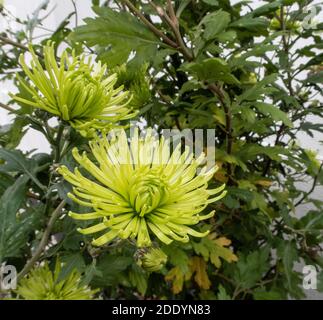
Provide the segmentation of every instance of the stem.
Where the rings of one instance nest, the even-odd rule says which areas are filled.
[[[61,122],[58,129],[58,131],[56,139],[56,146],[55,159],[55,163],[58,163],[60,160],[60,156],[61,158],[60,152],[61,140],[64,128],[64,126]]]
[[[18,275],[17,279],[18,281],[25,276],[39,259],[44,250],[46,246],[53,227],[56,221],[59,217],[61,214],[61,212],[64,207],[66,203],[65,200],[62,200],[58,207],[54,210],[46,228],[44,232],[41,240],[36,250],[31,258]]]
[[[26,46],[12,40],[6,37],[0,35],[0,41],[5,44],[11,45],[18,48],[23,50],[25,51],[29,51],[29,48]],[[44,57],[41,53],[35,52],[35,54],[42,58]]]
[[[223,108],[225,113],[226,127],[226,140],[227,146],[226,151],[228,155],[232,154],[233,139],[232,130],[232,115],[230,107],[225,103],[225,101],[223,93],[221,89],[221,88],[214,84],[209,84],[208,87],[219,100]],[[228,171],[229,181],[231,181],[232,168],[230,163],[227,164]]]
[[[72,4],[74,8],[75,14],[75,28],[78,27],[78,16],[77,7],[75,1],[76,0],[71,0]]]
[[[173,30],[174,33],[177,41],[180,46],[182,52],[185,57],[190,61],[192,61],[194,57],[193,56],[191,52],[188,49],[184,41],[180,32],[179,26],[179,22],[174,10],[171,0],[167,0],[168,8],[168,10],[170,14],[170,25]]]
[[[165,21],[172,30],[175,36],[177,43],[177,47],[176,47],[184,56],[188,61],[192,61],[193,60],[193,56],[189,50],[188,49],[181,35],[179,28],[179,23],[170,0],[167,0],[168,8],[168,10],[170,14],[170,16],[164,11],[162,7],[156,5],[153,1],[148,1],[151,5],[156,11],[160,18]]]
[[[16,110],[9,106],[0,102],[0,107],[12,113],[16,113]]]
[[[318,177],[321,171],[323,166],[323,162],[322,162],[315,177],[314,178],[312,186],[310,190],[304,194],[302,198],[295,204],[295,207],[299,205],[313,192],[315,188],[317,183]]]
[[[162,32],[151,23],[129,0],[120,0],[125,3],[125,4],[131,12],[139,18],[153,33],[158,37],[163,39],[163,42],[167,44],[176,49],[178,48],[178,46],[174,41],[169,38]]]
[[[280,16],[276,16],[280,23],[280,27],[283,32],[282,37],[283,46],[283,50],[287,56],[287,61],[289,62],[289,53],[290,45],[288,40],[287,42],[286,33],[285,35],[286,28],[284,18],[284,6],[281,6],[280,11]],[[289,96],[294,96],[294,92],[292,84],[293,77],[291,73],[290,66],[290,64],[288,63],[286,71],[287,77],[286,82],[282,79],[286,86],[289,92]],[[283,123],[278,130],[275,142],[275,146],[278,144],[282,134],[283,134],[286,127],[284,123]],[[266,163],[264,171],[263,170],[263,175],[266,176],[270,168],[270,166],[272,162],[273,161],[269,158]]]

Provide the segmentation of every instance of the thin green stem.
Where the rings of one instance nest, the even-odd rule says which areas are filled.
[[[60,204],[58,206],[53,212],[45,230],[42,237],[40,242],[37,248],[33,254],[31,258],[27,263],[22,270],[18,275],[17,279],[18,281],[24,277],[32,268],[34,265],[39,259],[48,243],[48,240],[55,223],[60,216],[63,209],[66,203],[63,199]]]

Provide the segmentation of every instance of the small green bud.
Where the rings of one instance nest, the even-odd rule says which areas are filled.
[[[167,261],[167,256],[161,249],[157,248],[150,248],[146,250],[144,249],[139,249],[137,252],[137,264],[145,270],[149,272],[155,272],[160,271]]]

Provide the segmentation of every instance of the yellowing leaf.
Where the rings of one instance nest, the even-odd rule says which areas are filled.
[[[202,255],[205,261],[209,261],[210,260],[213,265],[217,268],[221,268],[221,259],[222,259],[230,263],[238,260],[237,256],[234,254],[230,248],[225,248],[231,244],[231,240],[227,239],[228,238],[222,237],[216,238],[216,234],[214,233],[207,236],[209,237],[203,238],[199,243],[193,243],[193,247],[196,253]]]
[[[191,258],[190,263],[190,267],[193,275],[195,273],[194,279],[198,286],[202,289],[208,290],[210,288],[211,284],[206,270],[207,266],[205,260],[201,257],[196,256]]]
[[[172,291],[175,295],[176,294],[180,293],[183,289],[184,280],[185,281],[190,280],[192,273],[190,269],[187,273],[183,273],[182,269],[178,266],[177,266],[173,268],[166,274],[165,279],[165,281],[171,281],[172,283]]]
[[[229,246],[231,244],[231,240],[230,240],[225,237],[219,237],[221,238],[217,238],[217,239],[213,241],[220,246]]]
[[[216,165],[218,168],[219,169],[215,172],[214,177],[215,180],[220,182],[223,183],[227,183],[228,179],[227,174],[226,176],[226,171],[227,170],[223,169],[223,162],[219,161],[216,161]]]
[[[268,180],[258,180],[254,182],[256,183],[254,184],[260,185],[264,187],[270,187],[272,185],[272,181]]]

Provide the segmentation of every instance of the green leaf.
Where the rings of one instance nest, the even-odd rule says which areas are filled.
[[[21,176],[5,191],[0,200],[0,264],[4,258],[19,256],[21,247],[25,245],[29,233],[35,226],[34,224],[39,220],[39,216],[30,210],[19,216],[17,214],[18,210],[20,209],[26,198],[27,184],[29,178],[25,175]]]
[[[203,18],[200,24],[205,26],[205,30],[204,31],[203,36],[206,40],[210,40],[216,38],[216,36],[224,31],[229,24],[231,19],[230,18],[230,14],[221,10],[218,10],[207,15]]]
[[[12,149],[16,148],[27,131],[23,129],[28,123],[27,119],[24,117],[16,117],[13,123],[8,125],[1,126],[0,129],[0,144],[7,149]]]
[[[295,225],[296,228],[298,229],[302,229],[304,232],[309,231],[322,230],[323,228],[323,215],[320,213],[316,211],[309,211],[306,215],[301,218]]]
[[[279,291],[272,289],[269,290],[271,291],[266,291],[263,289],[257,289],[253,292],[253,296],[255,300],[281,300],[285,299],[284,295]]]
[[[267,94],[272,93],[277,91],[278,90],[272,87],[267,87],[275,82],[277,78],[277,74],[271,74],[259,82],[249,89],[244,92],[239,96],[237,98],[237,102],[238,104],[242,102],[243,101],[251,101],[260,99],[265,94]]]
[[[323,82],[323,71],[320,71],[320,72],[312,74],[309,75],[306,80],[305,80],[302,82],[309,83],[317,83],[322,84]]]
[[[319,123],[303,122],[300,125],[301,130],[305,132],[312,137],[314,137],[312,131],[317,131],[323,133],[323,124]]]
[[[295,262],[299,261],[299,256],[295,241],[289,241],[281,240],[277,249],[277,254],[282,260],[283,269],[286,280],[284,283],[284,285],[292,296],[299,297],[305,296],[304,294],[300,287],[299,287],[301,283],[301,279],[298,274],[294,269]]]
[[[11,175],[4,172],[0,172],[0,196],[5,192],[7,188],[11,186],[14,182],[15,180]]]
[[[238,20],[235,21],[230,24],[230,27],[240,29],[244,29],[248,31],[256,34],[260,34],[266,31],[269,24],[269,22],[267,19],[261,18],[243,17]]]
[[[97,264],[97,269],[100,273],[100,275],[95,275],[92,281],[94,285],[103,286],[110,286],[118,282],[119,276],[122,276],[121,272],[127,269],[129,265],[133,262],[133,259],[129,257],[113,255],[107,254],[100,259]]]
[[[274,12],[278,9],[279,9],[282,4],[282,1],[273,1],[273,2],[266,4],[257,8],[250,13],[253,17],[257,17],[266,15],[269,13]]]
[[[84,276],[82,278],[81,283],[82,285],[86,285],[90,284],[90,283],[94,277],[94,276],[103,277],[102,272],[99,271],[96,267],[96,260],[93,260],[91,264],[87,266],[86,267],[84,272]]]
[[[247,65],[251,62],[247,60],[249,59],[247,58],[254,57],[260,57],[262,56],[267,52],[278,50],[276,45],[267,45],[262,43],[262,44],[257,45],[252,48],[246,52],[240,55],[233,55],[230,60],[229,64],[231,68],[240,68],[245,65]]]
[[[230,275],[239,286],[244,289],[248,289],[254,286],[257,282],[261,280],[264,274],[268,271],[270,267],[269,258],[269,251],[270,253],[269,247],[265,247],[260,250],[253,252],[249,254],[240,254],[238,262],[235,264],[235,268],[234,273]]]
[[[220,300],[232,300],[230,296],[226,291],[224,287],[220,284],[218,288],[219,290],[218,294],[217,295],[217,299]]]
[[[238,154],[237,154],[242,161],[252,160],[256,159],[259,155],[265,155],[267,156],[271,159],[276,161],[280,161],[281,159],[281,155],[283,155],[287,153],[286,149],[280,146],[269,146],[267,147],[255,144],[246,144],[238,150]]]
[[[320,65],[323,61],[323,53],[321,53],[317,55],[313,58],[308,61],[302,68],[303,69],[305,69],[311,66],[316,65]]]
[[[202,0],[203,2],[212,6],[217,6],[219,4],[218,0]]]
[[[61,261],[63,265],[59,274],[57,281],[58,282],[67,278],[69,274],[75,270],[76,270],[81,273],[85,270],[85,262],[83,257],[81,253],[77,252],[78,253],[68,253],[62,256]]]
[[[153,61],[157,50],[157,47],[160,43],[159,39],[148,29],[133,16],[126,12],[117,12],[107,7],[95,7],[93,9],[98,16],[95,18],[89,18],[85,19],[85,25],[77,28],[72,38],[76,41],[85,42],[90,46],[98,46],[98,51],[99,59],[111,67],[122,64],[127,62],[132,52],[137,53],[131,59],[134,64],[139,65],[146,61]]]
[[[135,264],[133,264],[132,267],[129,272],[129,279],[132,285],[132,286],[136,287],[139,293],[144,296],[147,290],[148,284],[148,275],[140,268]]]
[[[261,113],[267,116],[269,115],[273,120],[277,121],[281,121],[286,125],[290,127],[294,126],[293,125],[292,121],[288,118],[287,114],[275,106],[270,104],[261,102],[258,102],[253,105],[261,112]]]
[[[1,147],[0,152],[0,158],[7,162],[4,164],[0,165],[0,171],[5,172],[17,172],[26,174],[41,190],[45,190],[47,187],[43,186],[36,176],[38,168],[37,163],[34,159],[29,159],[24,156],[21,151],[15,150],[7,150]]]
[[[181,270],[183,274],[187,273],[189,270],[188,266],[189,258],[186,252],[177,246],[173,244],[171,244],[167,246],[163,246],[162,249],[168,257],[168,261],[173,265],[177,267]]]
[[[216,81],[222,81],[229,84],[235,84],[239,85],[239,81],[235,76],[230,73],[230,68],[227,63],[223,60],[219,58],[209,58],[197,63],[190,63],[185,65],[182,69],[196,76],[199,80]]]

